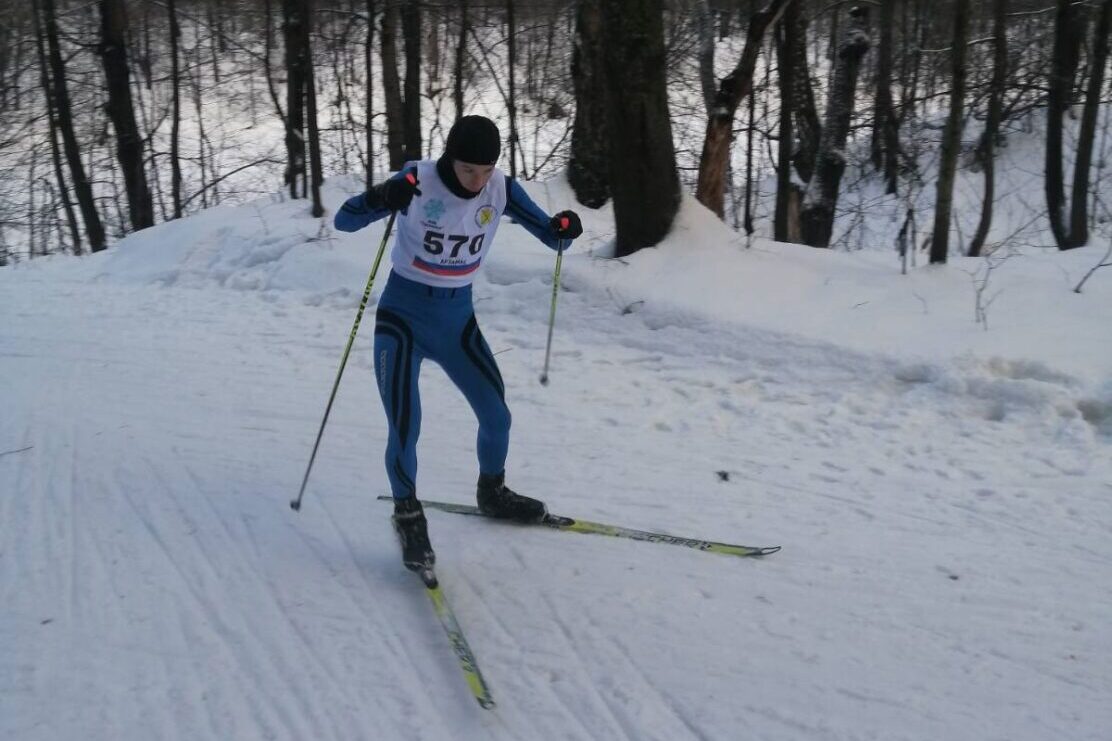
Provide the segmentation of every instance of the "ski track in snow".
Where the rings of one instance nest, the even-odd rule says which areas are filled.
[[[506,380],[514,422],[509,481],[562,514],[750,545],[784,545],[783,552],[759,561],[714,556],[673,547],[526,528],[430,511],[441,580],[499,704],[493,713],[477,709],[419,582],[400,567],[381,470],[384,429],[371,374],[369,313],[350,361],[299,516],[285,506],[300,481],[352,317],[348,300],[304,303],[279,293],[21,277],[3,282],[7,317],[0,334],[1,420],[0,468],[0,737],[16,739],[519,739],[1100,739],[1112,728],[1112,473],[1110,440],[1085,419],[1071,377],[1044,369],[969,361],[914,364],[647,307],[629,314],[571,277],[561,300],[550,387],[535,382],[544,353],[548,287],[542,273],[493,264],[476,289],[477,312]],[[419,487],[430,498],[471,501],[474,476],[472,414],[434,365],[427,363],[420,383],[425,414]]]

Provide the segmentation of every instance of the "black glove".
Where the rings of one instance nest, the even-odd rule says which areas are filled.
[[[367,194],[368,205],[372,207],[384,207],[394,211],[401,211],[407,209],[414,195],[422,195],[416,175],[415,170],[409,170],[400,178],[392,178],[373,187]]]
[[[583,231],[581,222],[579,217],[574,211],[566,210],[555,214],[550,221],[550,225],[558,239],[565,240],[573,240],[582,235]]]

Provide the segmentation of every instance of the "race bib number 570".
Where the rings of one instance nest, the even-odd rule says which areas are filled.
[[[450,247],[451,251],[448,257],[453,258],[457,257],[466,244],[470,255],[476,255],[481,251],[484,241],[485,234],[479,234],[473,237],[466,235],[447,235],[429,230],[424,234],[423,245],[426,252],[433,255],[443,255],[446,245]]]

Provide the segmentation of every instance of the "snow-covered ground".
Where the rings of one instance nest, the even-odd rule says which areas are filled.
[[[752,545],[783,545],[777,555],[755,561],[429,512],[441,580],[499,704],[492,712],[475,705],[419,582],[401,568],[381,466],[384,426],[372,378],[368,317],[347,368],[300,515],[285,506],[296,493],[383,224],[354,235],[332,235],[298,203],[264,202],[207,212],[134,235],[96,258],[39,260],[0,271],[0,736],[5,739],[881,739],[1108,739],[1112,718],[1112,268],[1096,274],[1081,295],[1070,290],[1105,248],[1024,253],[991,273],[988,330],[973,321],[976,259],[901,275],[891,254],[830,252],[760,241],[749,247],[690,202],[667,243],[625,260],[605,259],[609,214],[588,214],[588,232],[565,261],[549,387],[540,385],[554,256],[517,226],[505,225],[476,289],[479,319],[501,366],[514,419],[508,482],[563,514]],[[435,365],[426,364],[421,390],[425,413],[419,491],[430,498],[472,502],[475,473],[472,413]],[[560,183],[530,187],[550,211],[573,204]],[[359,185],[341,178],[326,190],[331,207]]]

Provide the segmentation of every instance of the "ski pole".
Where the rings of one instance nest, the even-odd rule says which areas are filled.
[[[299,511],[306,486],[332,406],[336,396],[339,384],[371,293],[373,285],[397,212],[391,212],[389,219],[366,285],[347,344],[344,350],[339,368],[324,415],[300,489],[296,499],[290,501],[290,507],[295,511]]]
[[[554,325],[563,252],[567,244],[567,240],[559,240],[553,283],[553,288],[544,367],[539,380],[542,385],[548,385],[548,373]],[[567,228],[568,220],[565,216],[561,221],[561,228]]]

